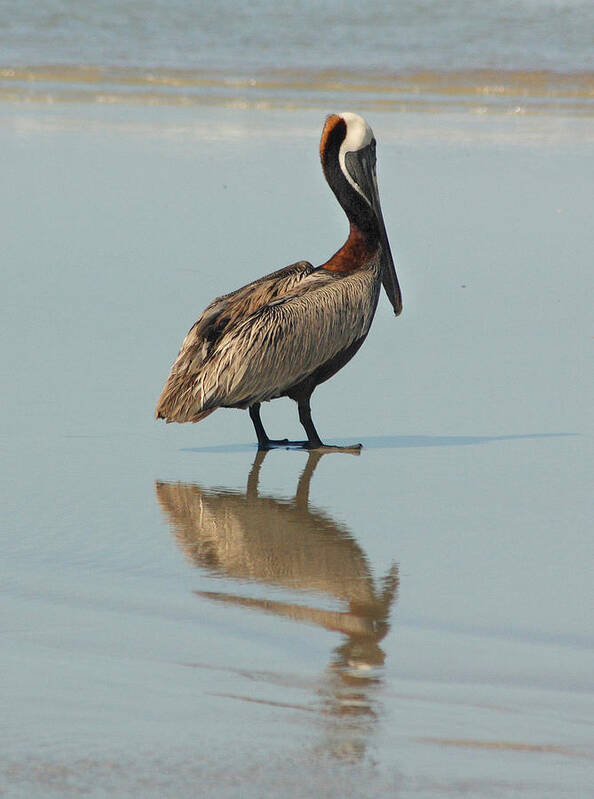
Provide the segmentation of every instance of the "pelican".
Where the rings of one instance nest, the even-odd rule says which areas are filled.
[[[248,409],[261,450],[296,444],[308,449],[353,449],[324,446],[311,418],[310,398],[315,388],[338,372],[356,353],[368,334],[382,284],[397,316],[402,310],[401,294],[381,210],[376,174],[376,140],[368,123],[356,113],[347,112],[327,117],[319,144],[323,174],[347,217],[351,228],[345,244],[327,261],[315,269],[308,261],[299,261],[214,300],[188,332],[157,403],[155,417],[171,422],[198,422],[220,407]],[[308,441],[271,440],[267,435],[260,417],[260,403],[286,396],[297,402],[299,417]]]

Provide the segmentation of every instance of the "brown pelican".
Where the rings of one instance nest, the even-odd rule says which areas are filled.
[[[382,283],[397,316],[402,310],[401,294],[381,212],[376,175],[376,142],[371,128],[361,116],[349,112],[328,116],[323,129],[320,146],[322,168],[327,181],[350,222],[350,233],[344,245],[326,262],[317,268],[303,260],[266,276],[212,302],[187,334],[157,404],[155,417],[171,422],[199,422],[219,407],[248,408],[261,450],[292,442],[270,440],[260,418],[260,403],[286,395],[297,402],[300,420],[309,440],[297,443],[312,450],[324,447],[311,419],[310,398],[316,386],[330,378],[352,358],[367,336],[376,308]]]

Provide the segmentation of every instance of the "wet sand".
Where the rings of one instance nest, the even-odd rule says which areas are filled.
[[[66,104],[60,107],[4,106],[0,111],[0,143],[3,153],[3,323],[2,514],[4,704],[0,788],[6,796],[242,796],[583,797],[594,780],[592,473],[591,185],[594,146],[589,119],[527,115],[369,114],[377,136],[380,191],[404,297],[405,313],[396,321],[383,298],[368,340],[353,362],[313,396],[313,414],[322,437],[336,443],[364,443],[360,456],[279,451],[258,458],[248,414],[221,410],[195,427],[153,423],[153,406],[182,337],[210,298],[300,258],[321,264],[341,243],[347,225],[321,176],[317,155],[321,113],[215,109],[87,108]],[[300,436],[295,405],[283,399],[262,408],[272,436]]]

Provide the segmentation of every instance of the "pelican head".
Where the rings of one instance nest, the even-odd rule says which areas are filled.
[[[397,316],[402,310],[402,299],[381,209],[376,173],[376,141],[372,130],[364,118],[352,111],[328,116],[322,134],[320,149],[323,170],[328,183],[348,217],[352,227],[356,228],[372,246],[379,245],[382,270],[382,283]]]

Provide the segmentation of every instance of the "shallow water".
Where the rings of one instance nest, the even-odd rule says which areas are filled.
[[[576,72],[593,69],[592,37],[594,10],[589,0],[495,0],[451,0],[447,4],[433,0],[384,1],[324,0],[315,4],[298,0],[280,4],[269,0],[255,0],[242,6],[231,0],[221,0],[214,6],[204,0],[136,0],[123,3],[113,0],[79,0],[75,6],[65,0],[47,0],[43,3],[16,3],[0,0],[0,48],[2,65],[75,64],[250,70],[256,68],[352,68],[359,70],[443,70],[485,68]]]
[[[3,306],[2,533],[5,701],[0,784],[8,796],[195,795],[198,780],[202,796],[378,796],[585,796],[592,783],[594,747],[591,367],[591,135],[579,119],[501,118],[487,125],[454,115],[380,115],[370,119],[378,139],[380,192],[405,299],[405,313],[396,321],[383,298],[368,340],[352,363],[313,396],[314,419],[323,437],[336,443],[363,442],[360,456],[281,451],[258,457],[247,413],[219,411],[197,426],[163,426],[152,421],[154,403],[183,335],[210,298],[298,258],[323,262],[345,236],[345,222],[320,173],[316,142],[322,120],[318,114],[164,109],[14,108],[1,111],[4,302]],[[263,418],[272,435],[299,436],[295,405],[284,399],[264,406]]]
[[[221,0],[215,5],[198,0],[139,0],[132,2],[80,0],[75,4],[61,0],[32,4],[0,0],[0,102],[164,105],[271,109],[352,108],[370,112],[400,111],[547,114],[592,116],[594,108],[593,5],[589,0],[493,0],[489,3],[468,0],[387,2],[283,2],[257,0],[240,6],[232,0]]]
[[[244,110],[310,110],[317,107],[324,114],[329,107],[356,107],[362,112],[467,112],[471,114],[518,114],[592,117],[594,113],[594,73],[475,68],[440,71],[426,68],[408,71],[352,69],[331,70],[310,65],[295,68],[241,69],[180,69],[51,64],[47,65],[0,67],[0,102],[48,105],[70,103],[139,106],[217,107]]]

